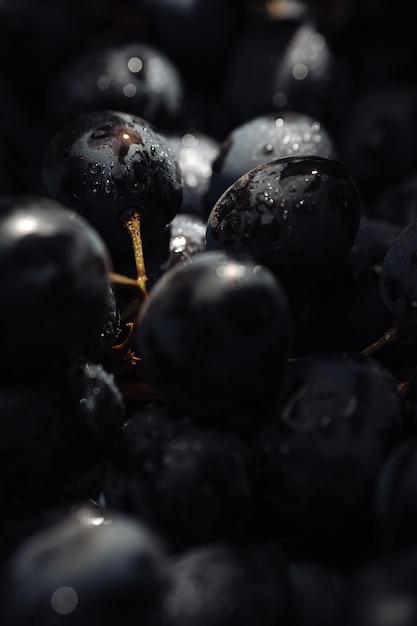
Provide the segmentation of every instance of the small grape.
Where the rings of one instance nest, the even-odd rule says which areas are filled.
[[[198,416],[209,423],[229,424],[240,414],[251,414],[252,423],[264,399],[276,386],[285,367],[292,336],[292,322],[286,293],[270,270],[246,258],[240,259],[224,252],[211,251],[196,255],[190,264],[173,266],[155,285],[140,311],[135,342],[136,353],[140,355],[146,375],[161,397],[187,414]]]
[[[305,155],[273,159],[255,167],[242,176],[225,191],[213,207],[207,223],[206,250],[222,249],[231,252],[246,253],[272,270],[283,284],[293,304],[304,298],[318,285],[334,274],[351,249],[359,226],[361,211],[361,198],[357,185],[342,163],[322,157]]]

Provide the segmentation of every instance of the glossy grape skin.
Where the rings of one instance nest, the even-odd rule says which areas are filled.
[[[287,296],[279,283],[270,271],[245,258],[234,257],[224,252],[213,251],[196,255],[191,263],[176,266],[169,270],[153,288],[148,299],[141,308],[134,349],[141,357],[145,374],[162,398],[181,410],[212,424],[227,426],[233,422],[245,424],[245,414],[253,422],[260,410],[260,404],[276,385],[284,369],[291,342],[292,323]]]
[[[47,194],[79,212],[96,228],[107,244],[116,270],[133,256],[129,234],[120,222],[126,211],[138,211],[140,215],[141,231],[144,247],[157,239],[181,206],[182,197],[181,174],[176,160],[162,133],[144,119],[127,113],[106,110],[85,113],[65,123],[52,138],[44,156],[43,171],[44,184]]]
[[[380,288],[380,273],[385,254],[401,229],[393,224],[362,215],[358,231],[350,253],[338,274],[319,289],[309,303],[309,307],[299,319],[295,334],[293,355],[328,350],[361,350],[380,338],[392,325],[394,318],[382,299]]]
[[[417,617],[416,588],[417,560],[417,550],[413,548],[405,551],[401,550],[387,556],[380,554],[373,557],[359,567],[352,575],[349,596],[349,605],[346,614],[346,623],[352,626],[382,626],[398,624],[402,626],[412,626],[416,623]]]
[[[417,158],[417,125],[415,115],[417,104],[417,87],[412,84],[400,84],[383,83],[368,86],[356,93],[348,119],[338,139],[339,157],[350,170],[361,190],[363,196],[367,203],[372,203],[386,188],[415,173],[415,165]]]
[[[335,143],[330,133],[318,119],[297,111],[286,110],[275,114],[270,113],[255,117],[234,128],[220,144],[220,152],[213,164],[213,170],[206,196],[207,207],[210,211],[224,191],[240,177],[250,170],[259,165],[273,159],[297,155],[316,155],[331,159],[337,159],[337,151]]]
[[[219,153],[220,143],[211,136],[201,132],[177,133],[167,134],[167,140],[177,158],[183,177],[183,200],[179,213],[194,215],[206,221],[209,213],[207,209],[205,197],[211,182],[213,171],[213,163]]]
[[[300,626],[332,626],[343,623],[348,600],[349,584],[349,579],[339,571],[322,565],[316,562],[303,561],[291,563],[286,572],[286,577],[289,586],[290,622]]]
[[[108,251],[102,239],[86,220],[60,203],[45,197],[13,195],[0,197],[0,289],[2,296],[0,307],[0,326],[3,330],[2,347],[0,354],[3,377],[19,375],[23,371],[30,372],[34,379],[65,368],[71,360],[71,353],[82,350],[93,334],[99,334],[109,286],[108,273],[112,267]]]
[[[55,379],[44,371],[41,379],[4,384],[0,385],[0,436],[2,443],[0,454],[0,506],[29,501],[62,491],[71,482],[75,481],[87,470],[102,462],[120,431],[124,417],[124,401],[112,375],[97,364],[81,364],[72,366],[68,372]]]
[[[141,8],[145,5],[157,41],[159,41],[178,65],[189,86],[196,87],[208,91],[207,85],[218,84],[223,74],[224,59],[230,52],[236,39],[239,35],[239,29],[245,17],[245,4],[237,0],[136,0],[136,4]]]
[[[113,286],[109,284],[108,295],[102,316],[99,333],[90,337],[83,348],[81,358],[97,363],[102,363],[111,356],[112,349],[117,343],[122,334],[122,329],[121,314],[119,308],[119,301],[117,297]]]
[[[184,86],[182,77],[173,61],[157,48],[144,42],[123,42],[123,44],[97,47],[74,57],[52,80],[49,92],[48,109],[59,124],[87,111],[110,109],[133,114],[144,118],[154,125],[165,129],[175,126],[181,118],[184,95]]]
[[[207,225],[206,250],[222,249],[231,252],[247,253],[257,261],[269,267],[282,282],[292,301],[301,300],[316,286],[328,279],[345,259],[353,244],[359,225],[362,208],[360,193],[356,183],[342,163],[317,156],[294,156],[275,159],[254,168],[241,177],[222,194],[211,211]]]
[[[98,516],[103,513],[103,507],[97,504],[96,501],[78,492],[57,493],[48,493],[45,497],[36,499],[32,501],[9,505],[1,511],[0,526],[0,537],[4,545],[4,552],[3,559],[7,558],[24,541],[36,532],[46,528],[78,509],[87,506],[91,511],[96,510]]]
[[[417,175],[413,174],[403,177],[398,181],[387,187],[377,196],[369,207],[369,212],[374,218],[387,221],[400,227],[404,228],[417,218]]]
[[[403,229],[399,233],[385,256],[380,277],[380,287],[383,300],[397,322],[414,337],[417,335],[417,219]]]
[[[375,520],[375,533],[377,538],[379,551],[385,555],[401,549],[409,549],[417,546],[416,524],[417,520],[417,482],[416,478],[417,460],[417,445],[415,437],[403,441],[394,448],[381,467],[378,476],[373,501],[373,508]]]
[[[313,115],[325,120],[331,99],[336,90],[337,64],[336,59],[325,32],[315,20],[304,14],[287,18],[274,20],[262,14],[254,14],[242,32],[226,64],[224,84],[224,98],[233,112],[237,125],[259,115],[290,109]],[[308,12],[311,8],[305,3]]]
[[[374,359],[353,353],[342,355],[325,353],[300,358],[288,365],[275,410],[271,414],[271,421],[261,429],[254,448],[259,471],[259,487],[281,516],[294,528],[306,533],[325,532],[327,542],[329,533],[336,532],[338,539],[344,534],[346,544],[355,520],[368,511],[370,495],[381,463],[402,436],[405,408],[395,379],[391,373]]]
[[[117,623],[123,626],[145,623],[152,611],[158,609],[158,600],[168,584],[168,565],[164,546],[152,529],[127,515],[80,505],[56,522],[32,535],[20,544],[5,563],[1,584],[0,612],[2,623],[11,626],[23,626],[31,624],[42,624],[46,626],[57,626],[64,623],[70,626],[112,626]]]
[[[167,594],[178,607],[178,612],[173,611],[166,616],[168,626],[245,626],[257,623],[267,626],[286,622],[287,597],[288,591],[284,576],[284,567],[280,564],[275,563],[266,549],[259,545],[261,538],[255,546],[245,545],[236,546],[230,543],[213,542],[180,552],[171,559],[171,582]]]
[[[192,261],[194,255],[199,254],[205,251],[206,222],[197,216],[193,214],[178,213],[173,219],[170,224],[170,252],[169,257],[164,266],[165,271],[169,269],[178,263],[186,263]]]
[[[125,425],[106,462],[103,489],[104,502],[110,509],[125,511],[144,520],[158,531],[172,551],[176,552],[195,545],[216,540],[239,541],[244,537],[252,516],[252,467],[249,446],[240,440],[236,435],[194,425],[190,419],[174,414],[163,404],[146,404],[142,409],[129,413]]]

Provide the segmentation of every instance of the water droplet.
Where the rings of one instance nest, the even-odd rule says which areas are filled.
[[[102,75],[98,77],[97,82],[97,86],[100,88],[98,89],[107,90],[110,85],[110,80],[108,76]]]
[[[129,98],[134,97],[137,91],[137,90],[136,86],[132,83],[128,83],[123,86],[123,90],[122,90],[124,95]]]
[[[292,72],[293,78],[296,80],[303,80],[308,76],[309,70],[307,66],[303,63],[299,63],[295,65],[294,66]]]
[[[74,611],[78,603],[78,596],[75,590],[71,587],[62,586],[56,589],[51,596],[51,606],[54,611],[60,615],[67,615]]]
[[[90,163],[88,167],[89,172],[93,175],[97,175],[101,170],[100,164],[98,163]]]
[[[128,69],[133,73],[138,73],[142,70],[143,66],[143,62],[142,61],[139,57],[135,56],[130,58],[127,64],[128,65]]]
[[[270,142],[263,147],[263,151],[265,154],[269,154],[273,152],[274,148],[274,147]]]

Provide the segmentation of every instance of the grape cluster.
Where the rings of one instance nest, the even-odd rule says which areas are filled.
[[[253,626],[415,626],[417,618],[417,190],[417,85],[413,76],[417,58],[411,6],[379,0],[179,0],[65,1],[58,7],[40,0],[3,0],[0,7],[0,626]]]

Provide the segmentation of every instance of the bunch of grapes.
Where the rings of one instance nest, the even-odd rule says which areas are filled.
[[[64,2],[60,7],[37,0],[7,0],[0,5],[0,329],[0,626],[253,626],[414,626],[417,622],[417,198],[417,84],[413,76],[417,54],[410,7],[369,0],[143,0]]]

